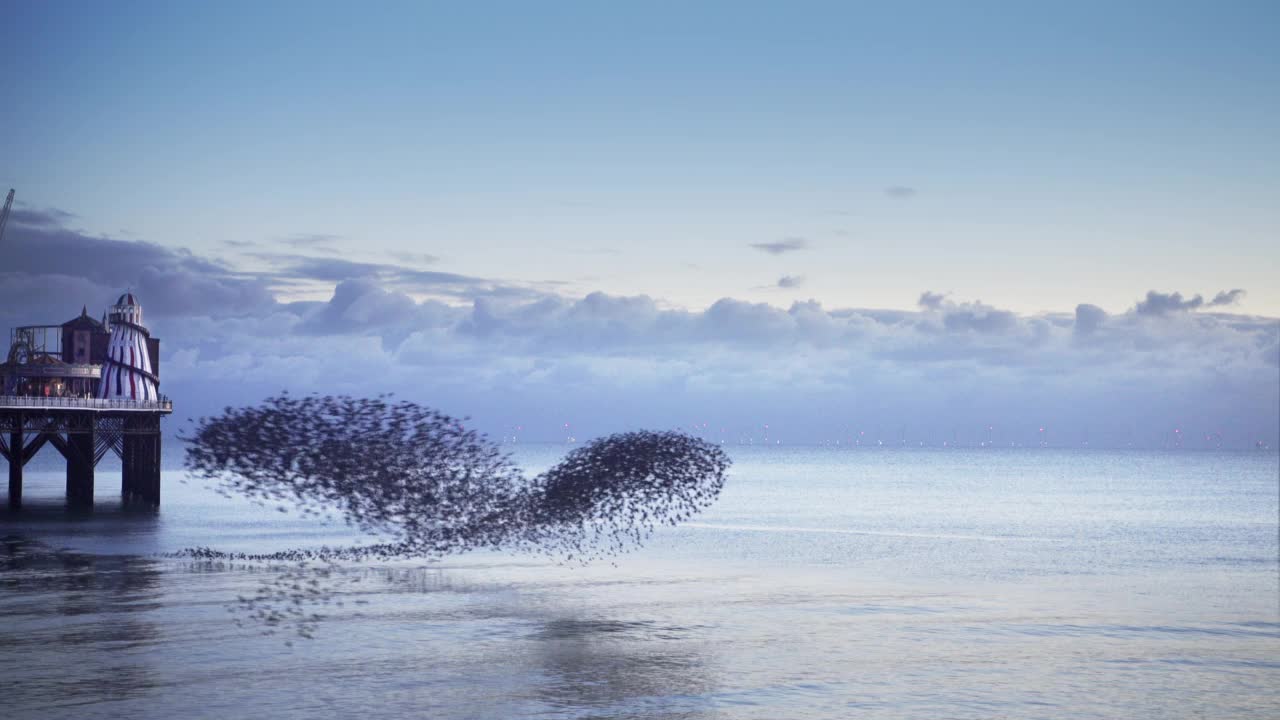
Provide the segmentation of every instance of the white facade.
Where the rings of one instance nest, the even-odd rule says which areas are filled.
[[[142,323],[142,308],[131,293],[125,293],[110,311],[111,336],[108,343],[107,356],[103,365],[98,397],[106,399],[121,399],[152,402],[159,400],[158,380],[153,370],[147,346],[149,333]]]

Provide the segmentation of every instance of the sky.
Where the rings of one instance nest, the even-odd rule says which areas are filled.
[[[1270,2],[1133,3],[400,3],[56,3],[9,6],[0,35],[0,185],[18,189],[14,216],[0,246],[0,318],[9,325],[60,321],[135,289],[163,342],[164,388],[196,413],[282,389],[398,394],[472,416],[493,433],[595,434],[640,424],[706,424],[724,436],[783,439],[1000,437],[1011,442],[1055,441],[1160,444],[1181,426],[1243,446],[1280,433],[1280,328],[1280,6]]]

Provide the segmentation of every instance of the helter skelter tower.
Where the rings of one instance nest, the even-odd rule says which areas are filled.
[[[98,397],[105,399],[128,400],[151,402],[159,401],[158,378],[153,371],[148,350],[149,332],[143,324],[142,307],[131,293],[125,293],[109,311],[111,334],[101,376]]]

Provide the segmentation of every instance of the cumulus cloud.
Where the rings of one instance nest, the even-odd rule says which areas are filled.
[[[886,195],[894,198],[903,199],[912,197],[917,194],[917,190],[912,187],[899,185],[887,187],[885,190]]]
[[[1172,313],[1192,311],[1205,307],[1217,307],[1234,305],[1245,295],[1245,291],[1240,289],[1219,292],[1207,303],[1201,294],[1197,294],[1192,297],[1184,299],[1180,292],[1162,293],[1153,290],[1148,292],[1145,299],[1137,303],[1135,310],[1138,314],[1152,316],[1164,315]]]
[[[1089,335],[1098,330],[1106,320],[1108,315],[1104,309],[1091,304],[1083,303],[1078,305],[1075,312],[1074,331],[1080,335]]]
[[[1221,291],[1215,295],[1208,305],[1213,307],[1235,305],[1246,294],[1244,290],[1239,288],[1226,291]]]
[[[778,255],[801,250],[808,248],[808,243],[804,238],[796,237],[788,237],[778,241],[772,242],[751,243],[750,247],[754,248],[773,255]]]
[[[777,281],[776,286],[783,289],[790,289],[797,288],[803,285],[806,279],[803,276],[784,275]]]
[[[1012,330],[1017,326],[1017,316],[1012,312],[998,309],[984,304],[979,301],[959,303],[950,300],[948,295],[925,290],[919,297],[917,301],[918,306],[934,315],[933,320],[940,320],[940,327],[951,332],[960,332],[997,333]]]
[[[372,280],[362,279],[351,279],[337,283],[330,300],[317,306],[314,312],[306,313],[297,330],[301,332],[322,335],[352,333],[373,333],[411,321],[417,313],[418,305],[413,299],[402,293],[385,290]]]
[[[1013,312],[994,308],[978,303],[969,303],[948,308],[943,316],[943,325],[947,330],[955,332],[969,331],[981,333],[1000,333],[1010,331],[1018,325],[1018,318]]]
[[[1180,292],[1162,293],[1152,290],[1147,293],[1145,300],[1139,301],[1135,308],[1136,312],[1141,315],[1164,315],[1169,313],[1196,310],[1204,304],[1203,297],[1199,294],[1185,300]]]
[[[917,303],[920,307],[932,310],[936,310],[940,309],[947,296],[943,293],[937,293],[930,291],[924,291],[919,297]]]

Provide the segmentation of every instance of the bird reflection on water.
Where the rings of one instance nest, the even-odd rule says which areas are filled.
[[[537,656],[547,676],[538,687],[538,697],[551,706],[577,710],[596,709],[602,711],[645,707],[669,717],[694,719],[715,716],[714,707],[706,698],[722,684],[714,676],[711,664],[703,653],[703,641],[695,638],[689,628],[646,621],[626,621],[576,618],[549,619],[534,636],[537,640]]]
[[[306,713],[307,703],[292,707],[282,698],[262,698],[264,677],[292,686],[311,672],[340,665],[355,699],[370,691],[358,678],[388,676],[426,688],[446,677],[453,682],[429,697],[408,689],[394,700],[396,706],[431,708],[487,707],[496,713],[621,706],[671,694],[699,695],[714,685],[699,653],[700,642],[686,637],[682,628],[645,621],[595,620],[564,616],[542,603],[510,603],[498,585],[453,580],[450,573],[431,568],[345,568],[342,594],[347,602],[332,617],[335,626],[327,642],[310,644],[301,656],[270,639],[235,631],[209,610],[233,592],[243,592],[265,574],[260,566],[213,561],[184,562],[129,556],[102,556],[54,549],[25,537],[7,536],[0,557],[0,648],[0,674],[21,681],[9,684],[4,703],[18,717],[91,717],[93,708],[131,706],[139,718],[189,712],[191,700],[209,695],[214,686],[244,672],[236,693],[284,714]],[[486,665],[514,679],[538,678],[530,695],[475,697],[462,680]],[[269,668],[250,659],[282,658],[286,664]],[[407,623],[414,629],[408,638],[392,629]],[[369,652],[364,661],[348,662],[353,653]],[[390,649],[386,643],[399,636],[406,642]],[[703,717],[693,708],[677,717]],[[482,599],[498,592],[497,603]]]

